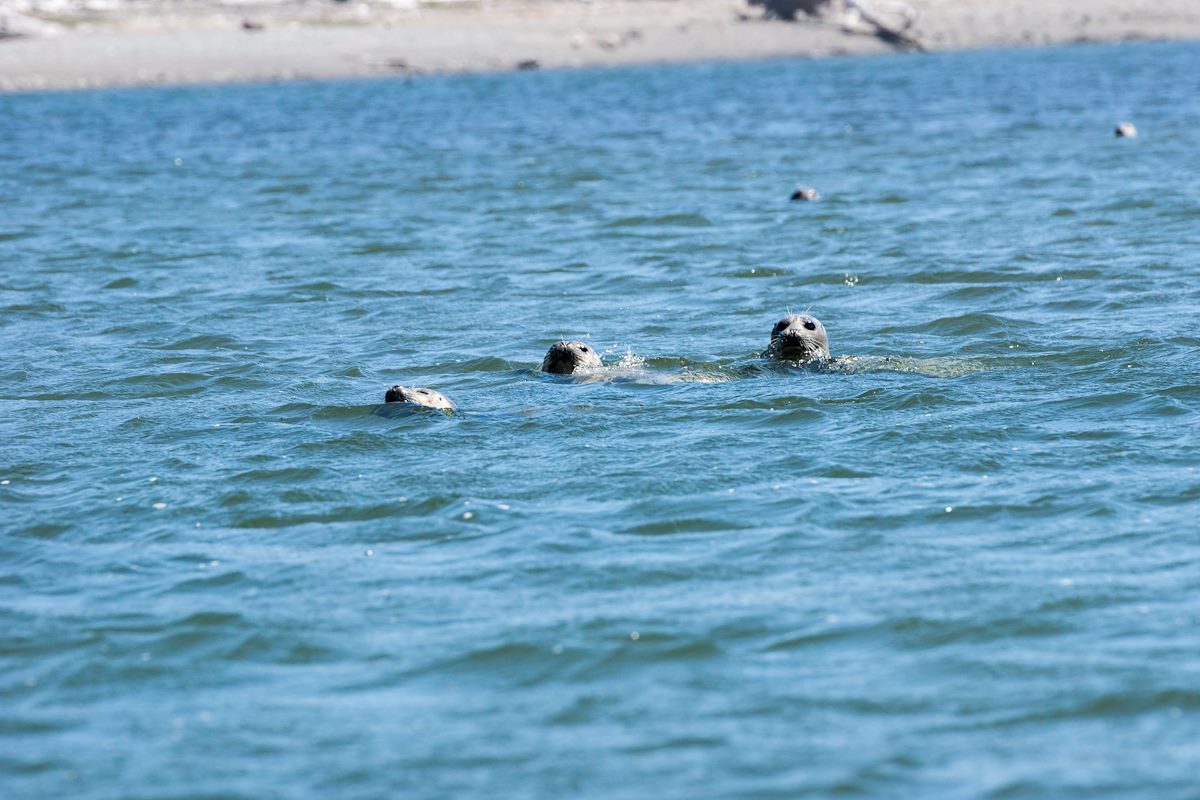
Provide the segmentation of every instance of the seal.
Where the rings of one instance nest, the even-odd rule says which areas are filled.
[[[815,188],[800,186],[792,194],[789,199],[792,201],[816,201],[820,199],[820,194]]]
[[[543,372],[561,375],[569,375],[582,368],[601,368],[603,364],[598,354],[586,344],[576,341],[564,341],[560,340],[552,345],[547,352],[539,368]]]
[[[770,344],[762,356],[791,361],[831,360],[828,337],[823,324],[814,317],[807,314],[796,315],[792,314],[785,317],[776,324],[772,330]]]
[[[421,406],[450,413],[457,412],[457,406],[448,398],[444,395],[428,388],[410,388],[396,385],[387,390],[385,397],[385,403],[402,403]]]
[[[1136,127],[1131,122],[1123,121],[1118,123],[1114,130],[1114,136],[1117,138],[1135,138],[1138,134]]]

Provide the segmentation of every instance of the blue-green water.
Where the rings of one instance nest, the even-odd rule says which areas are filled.
[[[1200,77],[1200,44],[1177,44],[361,82],[6,96],[0,99],[0,779],[4,798],[388,798],[1200,797]],[[788,308],[822,318],[841,369],[773,368],[753,359]],[[586,338],[617,364],[608,381],[564,382],[531,371],[557,336]],[[383,413],[382,392],[393,383],[433,386],[457,400],[462,416]],[[820,188],[820,203],[788,203],[797,182]],[[1128,117],[1142,136],[1116,141],[1111,126]]]

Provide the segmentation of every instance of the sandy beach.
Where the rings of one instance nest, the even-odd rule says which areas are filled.
[[[646,63],[883,53],[895,48],[843,0],[834,0],[823,15],[790,22],[767,18],[763,8],[742,0],[451,0],[436,3],[396,0],[389,2],[223,2],[123,0],[0,0],[0,90],[12,91],[162,84],[184,84],[623,65]],[[1200,4],[1192,0],[1005,0],[912,0],[906,3],[874,0],[858,4],[863,11],[926,50],[1042,45],[1078,42],[1200,38]]]

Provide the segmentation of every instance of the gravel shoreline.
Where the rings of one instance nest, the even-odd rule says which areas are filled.
[[[883,37],[843,0],[832,0],[830,14],[788,22],[766,18],[763,8],[742,0],[474,0],[363,2],[140,0],[0,0],[0,92],[140,85],[239,82],[628,65],[633,64],[884,53],[906,46]],[[1192,0],[1149,1],[1087,0],[860,0],[862,8],[924,49],[939,50],[1097,42],[1200,38],[1200,4]]]

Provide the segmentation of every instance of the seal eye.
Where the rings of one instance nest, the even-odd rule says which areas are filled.
[[[815,330],[816,326],[815,322],[811,321],[804,322],[804,327],[809,330]]]
[[[581,350],[584,352],[588,352],[589,350],[589,348],[585,345],[581,345]]]

